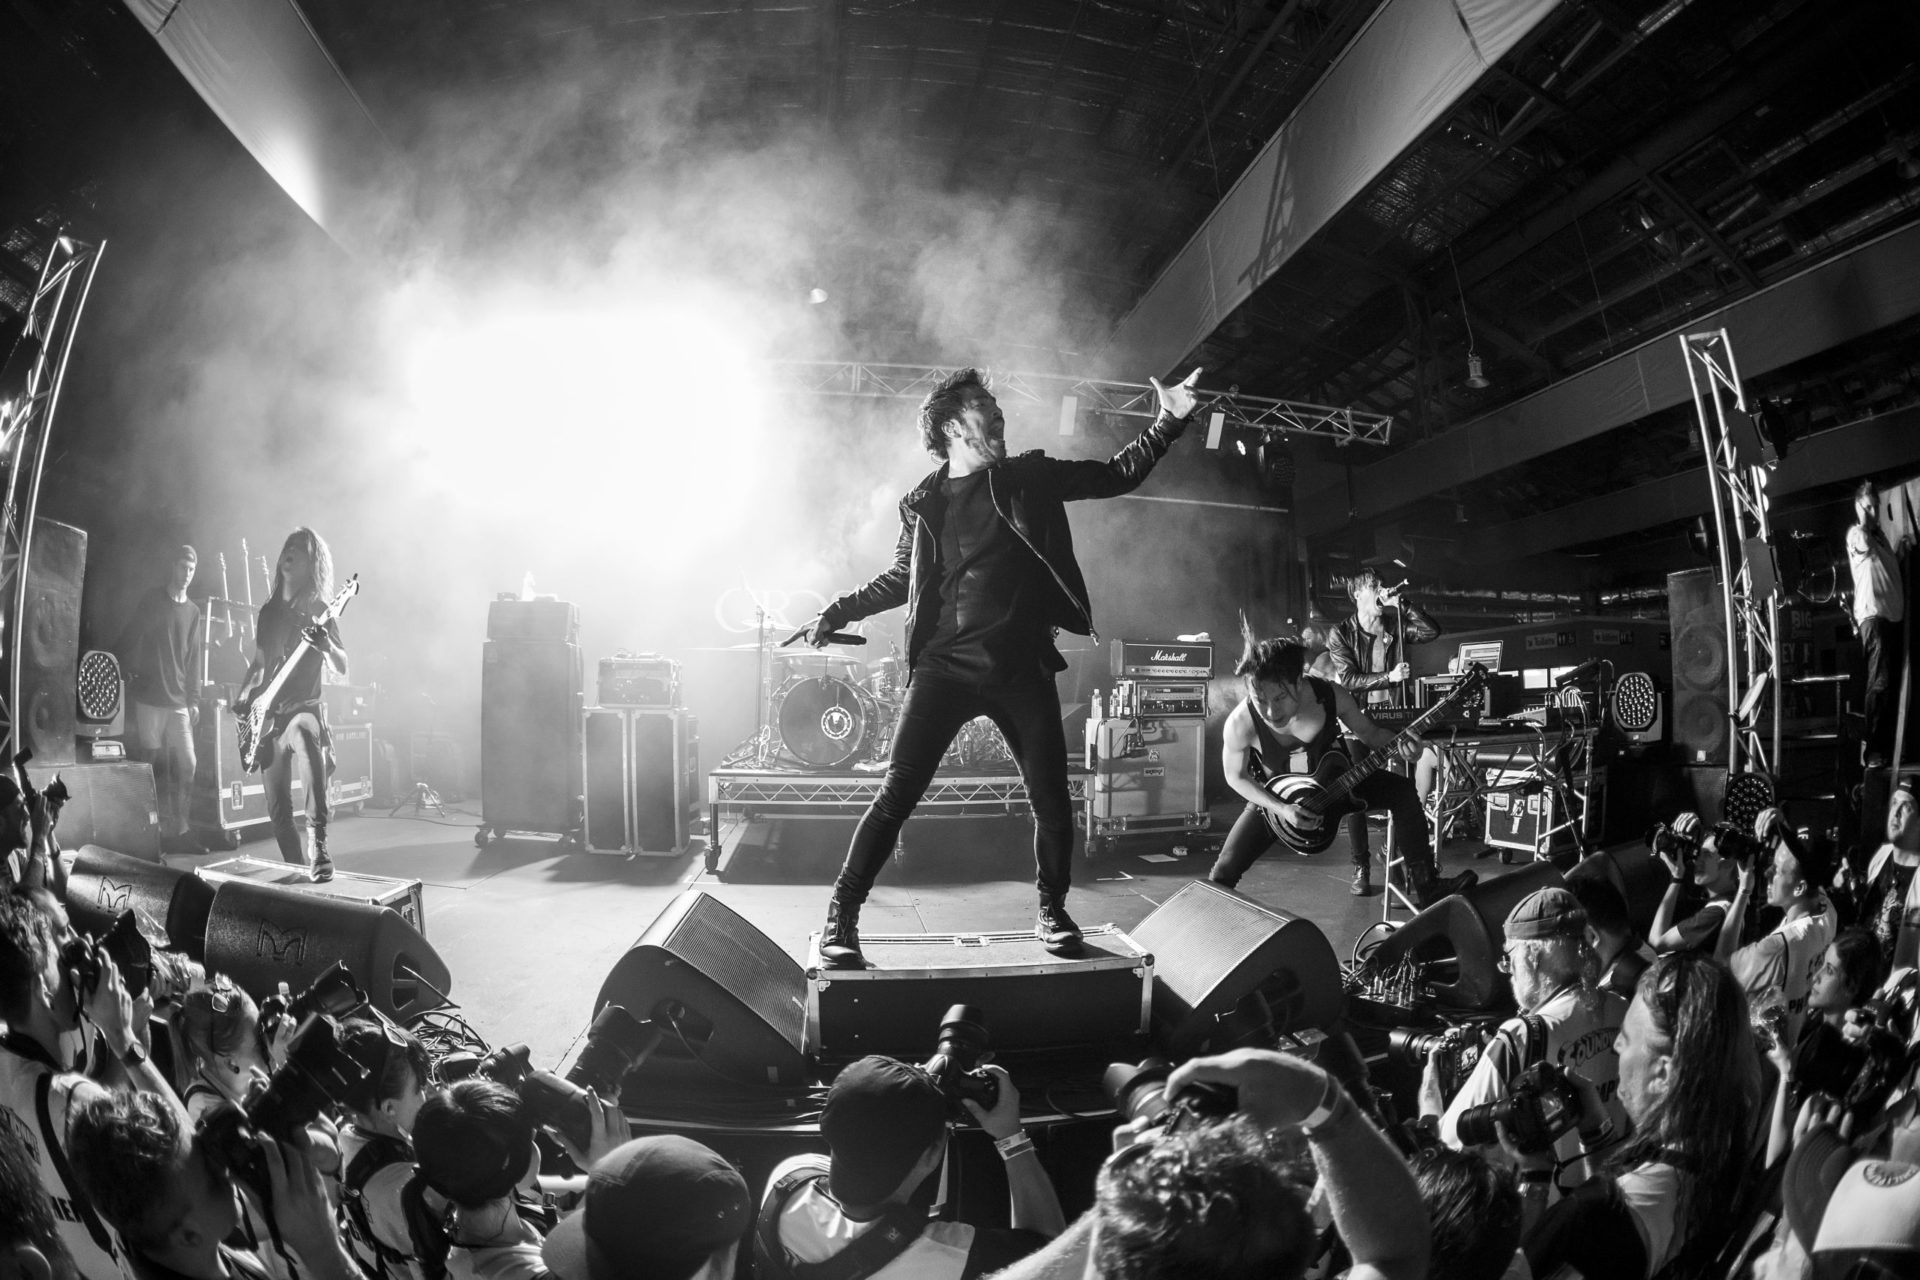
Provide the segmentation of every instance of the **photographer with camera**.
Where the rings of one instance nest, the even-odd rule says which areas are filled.
[[[1409,1167],[1331,1074],[1302,1058],[1272,1050],[1242,1049],[1188,1062],[1173,1070],[1165,1086],[1179,1108],[1182,1096],[1202,1086],[1231,1089],[1236,1116],[1204,1123],[1175,1123],[1159,1139],[1133,1142],[1114,1154],[1099,1172],[1091,1229],[1089,1275],[1104,1280],[1142,1280],[1175,1275],[1205,1275],[1222,1280],[1297,1280],[1317,1251],[1316,1231],[1307,1210],[1307,1188],[1293,1171],[1302,1137],[1312,1158],[1334,1225],[1352,1258],[1351,1280],[1414,1280],[1427,1274],[1429,1239],[1427,1217]],[[1008,1277],[1047,1274],[1019,1267]]]
[[[432,1064],[425,1048],[412,1034],[375,1017],[352,1017],[343,1022],[344,1049],[368,1068],[367,1076],[340,1103],[346,1122],[340,1131],[341,1207],[349,1248],[369,1280],[425,1280],[411,1234],[406,1198],[414,1176],[415,1153],[410,1137],[415,1119],[425,1102]]]
[[[1633,1128],[1629,1137],[1606,1155],[1607,1174],[1543,1210],[1522,1243],[1534,1277],[1651,1277],[1676,1260],[1689,1270],[1713,1257],[1733,1223],[1733,1210],[1752,1172],[1761,1093],[1757,1053],[1742,987],[1724,967],[1695,951],[1662,955],[1642,978],[1618,1035],[1619,1093]],[[1597,1126],[1607,1117],[1597,1089],[1580,1080],[1581,1127]],[[1522,1185],[1534,1197],[1529,1216],[1538,1204],[1537,1188]]]
[[[13,1280],[83,1280],[64,1242],[52,1202],[41,1185],[35,1157],[26,1134],[0,1122],[0,1275]]]
[[[68,928],[64,915],[44,891],[0,893],[0,1017],[7,1031],[0,1043],[0,1104],[8,1113],[4,1120],[32,1139],[38,1152],[41,1181],[58,1214],[64,1239],[82,1275],[108,1277],[118,1272],[118,1246],[90,1206],[67,1161],[69,1121],[74,1110],[102,1092],[101,1086],[80,1073],[89,1068],[106,1084],[131,1084],[156,1091],[170,1106],[178,1106],[169,1087],[145,1056],[144,1026],[112,960]]]
[[[1696,813],[1682,813],[1667,827],[1656,827],[1647,842],[1669,871],[1671,881],[1658,907],[1649,931],[1649,941],[1657,954],[1692,949],[1711,954],[1734,904],[1740,868],[1733,854],[1746,849],[1724,825],[1706,830]],[[1690,899],[1703,892],[1707,900],[1683,919],[1675,920],[1684,899]]]
[[[1780,922],[1766,935],[1740,946],[1758,867],[1752,863],[1743,864],[1728,921],[1715,945],[1714,957],[1729,966],[1755,1008],[1777,1005],[1785,1011],[1778,1039],[1790,1044],[1798,1039],[1813,978],[1837,929],[1836,914],[1822,887],[1833,874],[1821,846],[1802,844],[1786,824],[1778,809],[1767,809],[1756,820],[1756,828],[1775,849],[1767,869],[1766,904],[1783,912]]]
[[[446,1273],[452,1280],[536,1280],[547,1272],[540,1245],[560,1216],[554,1201],[542,1190],[534,1111],[512,1087],[489,1078],[464,1079],[427,1097],[414,1118],[412,1135],[418,1171],[425,1185],[452,1206],[443,1220],[447,1242]],[[591,1136],[584,1151],[553,1129],[580,1168],[587,1169],[630,1138],[625,1115],[590,1093],[587,1099]]]
[[[1577,1164],[1585,1148],[1604,1139],[1600,1128],[1576,1132],[1565,1073],[1577,1071],[1599,1089],[1616,1132],[1625,1115],[1615,1094],[1619,1061],[1612,1045],[1627,1008],[1621,997],[1597,989],[1598,963],[1586,936],[1587,918],[1574,895],[1563,887],[1536,890],[1514,907],[1505,920],[1502,968],[1508,973],[1520,1015],[1503,1022],[1486,1045],[1465,1084],[1449,1103],[1441,1095],[1438,1054],[1430,1056],[1419,1097],[1422,1115],[1440,1115],[1439,1136],[1448,1146],[1492,1149],[1499,1144],[1497,1126],[1504,1126],[1531,1151],[1551,1152],[1561,1168]]]
[[[1598,962],[1601,973],[1596,986],[1630,1001],[1639,977],[1654,959],[1654,951],[1633,927],[1626,899],[1611,881],[1596,875],[1575,874],[1568,877],[1568,887],[1587,915],[1587,936]]]
[[[761,1280],[792,1280],[804,1267],[811,1276],[840,1269],[876,1280],[972,1280],[1034,1251],[1065,1228],[1057,1193],[1019,1121],[1020,1093],[1000,1066],[971,1067],[969,1085],[991,1080],[992,1090],[968,1087],[968,1094],[990,1095],[990,1106],[953,1088],[954,1073],[946,1072],[949,1088],[929,1068],[878,1055],[861,1059],[840,1071],[829,1092],[819,1125],[830,1156],[802,1155],[784,1161],[772,1172],[755,1231],[755,1265]],[[1010,1230],[930,1219],[947,1152],[954,1101],[992,1138],[1005,1164],[1011,1203]]]
[[[1522,1199],[1512,1171],[1490,1161],[1477,1150],[1456,1151],[1441,1145],[1416,1152],[1409,1161],[1430,1220],[1431,1254],[1426,1280],[1501,1280],[1516,1265],[1523,1225]]]
[[[204,1129],[188,1130],[174,1106],[151,1093],[108,1094],[92,1100],[72,1118],[71,1152],[76,1174],[102,1218],[121,1236],[133,1280],[266,1280],[270,1273],[256,1254],[228,1243],[240,1221],[236,1173],[227,1154],[215,1150]],[[256,1134],[248,1139],[270,1185],[274,1230],[314,1280],[362,1280],[341,1241],[322,1176],[303,1148]]]
[[[0,769],[0,888],[47,889],[59,895],[65,892],[65,866],[59,861],[54,829],[58,804],[50,804],[47,792],[30,786],[23,790],[24,773],[19,767],[31,752],[21,752],[12,769]],[[47,789],[64,798],[65,786],[57,781]]]

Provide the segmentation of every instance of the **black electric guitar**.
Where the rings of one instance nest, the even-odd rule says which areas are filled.
[[[1389,761],[1402,741],[1418,735],[1428,724],[1439,719],[1475,694],[1485,683],[1486,669],[1476,662],[1447,695],[1402,728],[1386,746],[1372,749],[1352,762],[1341,750],[1328,750],[1311,774],[1277,774],[1264,784],[1271,795],[1321,818],[1318,827],[1304,828],[1267,809],[1264,815],[1276,839],[1301,854],[1313,854],[1324,850],[1334,841],[1337,819],[1364,806],[1351,795],[1354,789]]]
[[[304,633],[314,627],[323,627],[339,616],[347,604],[360,590],[356,573],[345,584],[322,612],[303,628],[300,641],[281,663],[265,686],[254,694],[244,708],[236,707],[239,761],[246,772],[260,772],[270,762],[273,742],[279,737],[278,715],[272,710],[274,702],[298,663],[315,648]]]

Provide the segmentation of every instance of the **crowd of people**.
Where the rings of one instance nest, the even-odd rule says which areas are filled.
[[[481,1073],[451,1080],[416,1036],[365,1006],[337,1023],[337,1045],[360,1069],[326,1104],[291,1127],[268,1119],[298,1033],[286,1011],[174,953],[156,949],[136,995],[107,950],[73,930],[55,887],[60,854],[21,795],[0,808],[22,847],[8,864],[24,874],[0,899],[0,1253],[20,1276],[212,1280],[590,1280],[756,1276],[790,1280],[1090,1277],[1667,1277],[1920,1276],[1920,1102],[1911,1064],[1917,978],[1911,867],[1920,861],[1920,799],[1909,784],[1893,796],[1884,848],[1857,873],[1769,811],[1750,833],[1680,821],[1659,848],[1676,882],[1644,939],[1613,883],[1579,874],[1524,897],[1503,920],[1503,959],[1517,1010],[1470,1053],[1452,1036],[1429,1053],[1411,1119],[1365,1077],[1269,1047],[1246,1047],[1180,1064],[1165,1084],[1172,1105],[1122,1123],[1074,1222],[1022,1119],[1020,1090],[993,1064],[984,1096],[957,1098],[923,1066],[874,1056],[840,1071],[818,1117],[825,1153],[788,1158],[754,1188],[733,1164],[690,1135],[633,1136],[617,1098],[587,1094],[585,1127],[559,1126],[517,1086]],[[991,1222],[954,1221],[939,1211],[950,1142],[960,1116],[982,1129],[1005,1163],[1008,1204]]]

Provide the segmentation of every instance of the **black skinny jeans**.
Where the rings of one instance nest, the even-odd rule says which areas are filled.
[[[1859,628],[1866,659],[1866,684],[1864,694],[1865,739],[1869,752],[1883,757],[1891,755],[1897,714],[1897,694],[1899,665],[1904,655],[1904,622],[1893,622],[1877,616],[1861,620]]]
[[[263,777],[271,827],[284,862],[306,866],[306,853],[296,824],[292,788],[297,761],[304,763],[311,825],[322,839],[330,819],[328,788],[329,773],[325,735],[317,714],[302,712],[292,717],[277,739]]]
[[[964,724],[985,714],[999,727],[1019,767],[1034,815],[1037,886],[1043,894],[1065,894],[1069,886],[1075,828],[1068,783],[1066,746],[1057,691],[1051,676],[1013,684],[983,684],[934,675],[915,675],[909,685],[892,746],[890,762],[880,792],[859,823],[835,887],[836,896],[856,903],[864,901],[876,876],[894,850],[901,826],[925,793],[945,753]]]
[[[1426,816],[1412,780],[1383,769],[1364,780],[1351,794],[1368,810],[1385,808],[1393,814],[1397,847],[1415,877],[1432,871],[1434,862]],[[1219,884],[1233,888],[1245,873],[1276,841],[1261,809],[1249,803],[1231,829],[1209,878]],[[1355,866],[1367,865],[1368,858],[1364,836],[1364,812],[1351,815],[1347,820]],[[1352,839],[1357,824],[1360,838]]]

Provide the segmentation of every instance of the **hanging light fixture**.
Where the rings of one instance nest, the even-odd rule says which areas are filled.
[[[1482,360],[1478,355],[1462,286],[1452,248],[1450,243],[1448,249],[1449,258],[1456,281],[1456,288],[1460,299],[1463,322],[1466,328],[1468,342],[1467,373],[1464,385],[1475,390],[1484,389],[1492,384],[1486,376]]]

